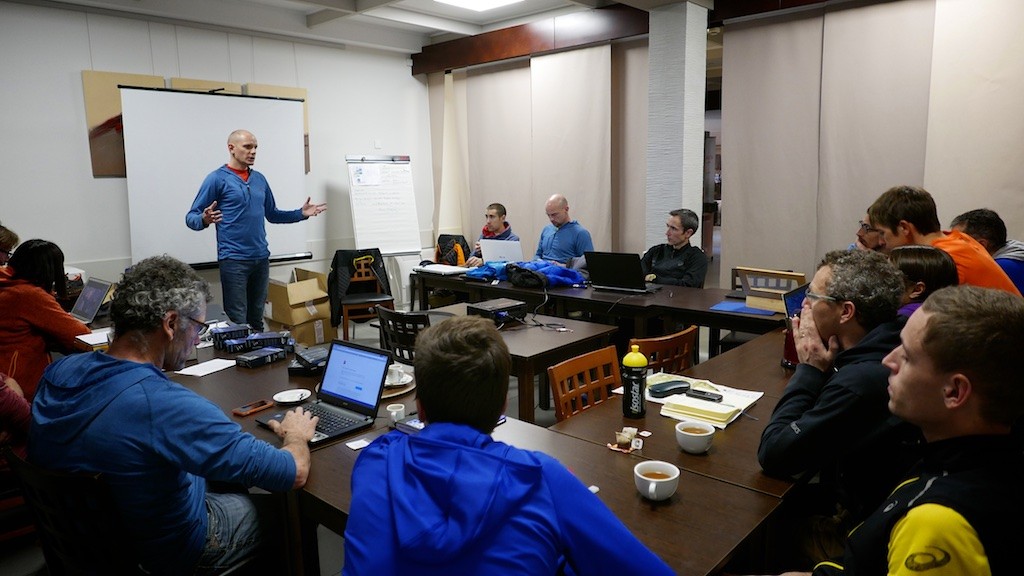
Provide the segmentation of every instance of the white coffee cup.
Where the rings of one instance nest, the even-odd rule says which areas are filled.
[[[668,462],[660,461],[644,461],[634,466],[634,478],[636,487],[640,494],[651,500],[657,501],[666,500],[674,494],[678,486],[680,472],[676,466]]]
[[[405,417],[405,406],[402,404],[395,403],[397,404],[390,404],[386,406],[386,409],[389,414],[390,420],[392,424],[396,423]]]
[[[387,384],[392,385],[397,384],[401,382],[405,375],[403,370],[401,366],[397,364],[391,364],[388,368],[387,378],[386,380]]]
[[[692,454],[705,454],[711,447],[714,435],[716,430],[714,426],[705,422],[693,420],[684,420],[677,423],[675,427],[675,434],[676,440],[681,449],[686,452]]]

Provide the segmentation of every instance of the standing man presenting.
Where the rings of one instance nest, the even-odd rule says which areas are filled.
[[[186,215],[186,225],[193,230],[202,230],[212,224],[216,224],[219,269],[225,312],[234,323],[247,323],[256,330],[263,330],[263,306],[266,299],[269,276],[269,250],[266,235],[264,220],[277,224],[297,222],[326,211],[326,204],[312,204],[309,197],[300,209],[286,211],[277,209],[272,191],[265,177],[251,168],[255,161],[258,144],[255,135],[245,130],[236,130],[229,135],[227,144],[229,155],[229,162],[209,174],[202,184],[190,210]]]
[[[482,229],[481,234],[476,243],[471,257],[467,260],[466,265],[472,267],[476,267],[483,264],[480,240],[486,239],[497,240],[518,241],[519,237],[512,232],[511,226],[506,220],[506,210],[505,206],[499,203],[493,203],[488,205],[485,214],[485,224]]]
[[[590,233],[577,222],[569,218],[569,206],[565,197],[560,194],[554,194],[546,201],[545,211],[550,223],[541,232],[535,259],[549,261],[563,266],[571,263],[573,259],[583,256],[585,252],[594,250]]]

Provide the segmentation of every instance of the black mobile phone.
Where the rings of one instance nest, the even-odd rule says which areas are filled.
[[[685,392],[685,395],[688,396],[712,402],[721,402],[723,398],[722,394],[698,389],[691,389]]]

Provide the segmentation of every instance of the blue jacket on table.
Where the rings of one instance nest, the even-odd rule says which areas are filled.
[[[798,364],[762,435],[757,457],[765,473],[776,476],[796,476],[806,472],[820,472],[822,484],[834,489],[838,501],[852,513],[851,521],[861,520],[878,505],[917,460],[920,436],[918,429],[891,415],[888,409],[888,369],[880,361],[900,344],[899,333],[906,321],[904,316],[873,328],[854,346],[839,353],[835,359],[833,369],[823,372],[808,364]]]
[[[1024,459],[1021,445],[1012,436],[1001,436],[965,436],[928,443],[924,448],[924,457],[909,479],[898,486],[879,508],[849,535],[843,559],[818,564],[813,571],[814,576],[898,575],[909,576],[923,573],[931,576],[1000,575],[1021,574],[1019,520],[1024,514]]]
[[[199,560],[207,538],[208,515],[205,505],[206,479],[260,487],[270,491],[288,491],[294,485],[296,470],[293,456],[245,433],[216,405],[172,381],[152,365],[116,359],[100,352],[71,355],[51,364],[44,373],[33,404],[28,451],[29,460],[47,469],[104,473],[127,527],[126,534],[133,536],[140,560],[150,572],[164,574],[190,574]]]
[[[542,453],[522,450],[497,441],[463,424],[431,423],[416,437],[395,431],[377,439],[358,456],[352,476],[352,503],[344,538],[344,575],[413,574],[417,576],[463,574],[516,574],[551,575],[564,572],[583,575],[672,574],[672,570],[640,543],[598,498],[556,460]]]
[[[264,221],[275,223],[294,223],[304,219],[301,208],[287,211],[277,209],[273,194],[265,176],[254,170],[250,170],[247,183],[226,166],[222,165],[205,178],[185,219],[187,227],[197,231],[205,228],[202,217],[204,209],[215,201],[224,219],[216,225],[218,260],[260,260],[270,257]]]
[[[573,220],[557,228],[553,224],[549,224],[542,229],[535,258],[567,264],[574,258],[582,257],[585,252],[594,250],[590,233],[577,222]]]

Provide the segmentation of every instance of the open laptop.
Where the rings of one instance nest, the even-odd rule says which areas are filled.
[[[639,254],[634,253],[586,252],[585,255],[589,277],[592,287],[597,290],[631,293],[650,293],[656,291],[659,287],[646,284]]]
[[[523,255],[521,242],[517,240],[504,240],[482,239],[479,241],[483,262],[519,262],[523,261]]]
[[[392,359],[391,352],[340,340],[333,340],[323,372],[323,377],[314,401],[300,405],[321,418],[310,444],[316,445],[370,427],[376,418],[390,363]],[[257,417],[257,422],[267,428],[271,419],[282,420],[287,410],[281,410],[275,413]]]
[[[109,282],[96,278],[89,278],[78,297],[70,313],[74,317],[85,324],[90,324],[95,318],[99,310],[105,301],[112,284]]]
[[[783,298],[787,319],[800,314],[802,308],[802,304],[810,283],[805,283],[783,294]]]

